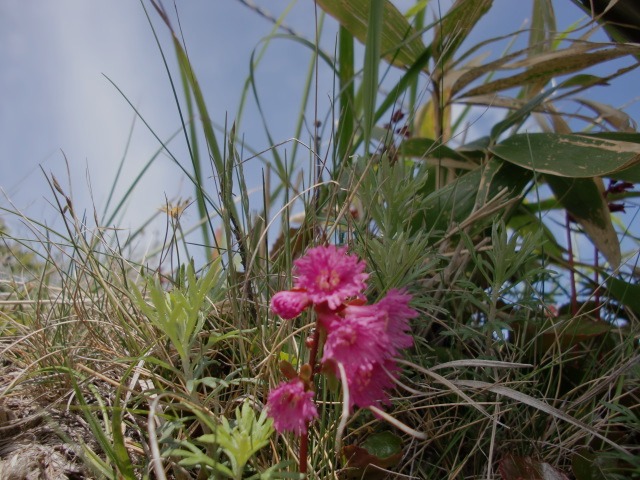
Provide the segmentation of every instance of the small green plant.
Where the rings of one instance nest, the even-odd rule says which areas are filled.
[[[201,435],[192,441],[182,441],[179,448],[169,448],[164,455],[180,457],[179,464],[185,466],[199,466],[208,468],[211,472],[211,478],[230,478],[236,480],[246,479],[261,480],[287,478],[300,478],[300,476],[288,474],[282,470],[288,465],[288,461],[274,465],[262,472],[246,475],[246,467],[250,460],[259,450],[268,445],[271,437],[274,432],[272,419],[268,418],[264,409],[258,417],[248,401],[244,401],[241,407],[236,408],[234,420],[230,421],[223,415],[218,423],[200,413],[196,414],[212,433]],[[219,453],[209,454],[195,444],[204,444],[214,451],[220,450],[226,457],[228,466],[215,460],[219,457]]]
[[[212,298],[221,298],[224,291],[219,261],[212,264],[204,275],[197,279],[193,264],[189,263],[183,270],[183,281],[181,285],[167,292],[157,278],[146,281],[146,290],[152,304],[148,304],[142,292],[135,284],[131,284],[131,293],[135,303],[142,314],[169,339],[179,356],[187,391],[192,394],[196,386],[196,375],[192,352],[200,340],[200,336],[205,326],[207,313],[211,306]],[[209,343],[204,345],[204,349],[208,348],[219,338],[214,331],[209,337]]]

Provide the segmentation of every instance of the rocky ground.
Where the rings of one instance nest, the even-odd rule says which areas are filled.
[[[67,410],[61,401],[48,398],[42,389],[30,388],[27,383],[7,392],[7,388],[21,371],[9,365],[0,366],[0,480],[77,480],[94,478],[89,472],[82,461],[80,443],[92,444],[93,440],[89,429],[80,415]]]

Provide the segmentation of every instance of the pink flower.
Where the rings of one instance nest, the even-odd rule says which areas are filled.
[[[365,282],[369,276],[364,271],[367,265],[355,255],[348,255],[345,247],[339,248],[331,245],[315,247],[307,251],[306,255],[300,258],[294,262],[295,287],[306,292],[311,302],[318,305],[326,302],[330,310],[335,310],[347,299],[361,293],[366,287]]]
[[[267,403],[268,414],[274,421],[274,427],[280,433],[287,431],[293,432],[299,436],[306,434],[309,422],[318,416],[316,405],[313,401],[314,394],[313,391],[305,391],[304,383],[301,379],[297,378],[288,382],[284,382],[269,393]]]
[[[418,312],[408,306],[412,296],[403,290],[391,289],[383,299],[376,304],[379,309],[385,312],[386,316],[386,331],[394,348],[399,349],[412,347],[413,343],[413,339],[409,333],[410,329],[409,320],[418,316]]]
[[[409,320],[415,317],[419,314],[408,306],[412,296],[400,290],[391,290],[379,303],[371,305],[347,305],[338,313],[319,316],[320,323],[327,332],[322,361],[337,374],[335,363],[339,361],[344,367],[350,396],[349,410],[355,405],[363,408],[369,406],[389,403],[387,390],[394,386],[393,378],[397,378],[398,370],[394,357],[398,355],[400,350],[414,345],[410,333]]]
[[[390,402],[387,391],[394,386],[393,378],[397,378],[398,372],[397,366],[393,360],[388,359],[381,363],[375,363],[371,365],[359,367],[346,376],[349,390],[349,410],[351,411],[354,405],[363,408],[371,406],[380,406],[380,404],[388,405]]]
[[[322,361],[326,362],[331,360],[342,363],[345,367],[348,374],[352,368],[380,362],[390,355],[390,341],[385,331],[385,324],[377,319],[376,312],[364,307],[352,307],[358,309],[355,313],[347,306],[345,318],[333,321],[326,326],[328,332],[326,342],[324,347]],[[372,316],[366,316],[369,312]]]
[[[271,307],[272,311],[284,319],[292,319],[300,315],[305,308],[311,303],[306,292],[297,290],[291,290],[289,291],[280,291],[273,296],[271,300]]]
[[[354,319],[363,324],[378,337],[380,342],[386,342],[383,349],[386,353],[386,357],[395,357],[401,349],[413,346],[413,339],[409,333],[410,329],[409,320],[416,317],[418,313],[408,306],[412,296],[400,290],[393,289],[378,303],[371,305],[347,305],[341,313],[344,317],[344,321]],[[331,336],[331,327],[329,327],[329,336]],[[338,323],[333,321],[331,325],[335,325]],[[378,361],[382,360],[381,356]]]

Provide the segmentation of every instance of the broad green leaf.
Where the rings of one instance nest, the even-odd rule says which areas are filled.
[[[382,478],[379,468],[388,469],[398,463],[402,458],[402,440],[397,436],[390,432],[382,432],[371,435],[361,446],[350,445],[343,447],[342,453],[346,462],[345,468],[340,478],[349,479],[371,480]]]
[[[640,314],[640,285],[629,283],[623,280],[611,276],[607,281],[607,290],[610,296],[625,306],[633,311],[636,315]]]
[[[549,133],[533,133],[531,134],[517,134],[510,137],[490,148],[490,152],[507,161],[536,172],[574,178],[586,178],[600,176],[609,176],[618,171],[626,169],[640,162],[640,144],[624,141],[572,134],[568,135]]]
[[[543,240],[539,246],[540,251],[546,255],[555,258],[563,258],[564,250],[558,243],[553,233],[544,222],[539,214],[539,203],[527,204],[523,203],[509,220],[508,227],[522,235],[533,234],[541,232]],[[558,203],[552,199],[554,204]]]
[[[564,321],[560,321],[551,328],[545,328],[542,333],[542,339],[548,349],[555,344],[559,344],[565,351],[577,344],[591,339],[597,337],[601,337],[611,330],[611,326],[608,322],[594,320],[585,316],[578,316]]]
[[[620,265],[621,256],[620,247],[617,235],[612,224],[610,212],[601,191],[594,178],[568,178],[551,175],[546,175],[546,179],[556,198],[580,225],[596,247],[601,251],[612,267],[616,268]]]
[[[490,199],[506,188],[507,193],[504,199],[517,197],[521,194],[525,186],[533,177],[532,173],[515,165],[501,161],[497,159],[492,159],[484,166],[479,167],[463,175],[450,184],[433,192],[425,199],[426,207],[413,221],[415,230],[426,229],[432,232],[441,234],[446,231],[453,225],[457,225],[467,220],[474,210],[477,204],[480,189],[485,192],[484,199]],[[492,172],[487,186],[486,183],[488,179],[487,172]],[[486,226],[486,222],[482,222],[479,226]],[[496,214],[488,216],[492,219]]]
[[[400,150],[403,155],[411,157],[424,158],[449,158],[461,161],[467,161],[465,157],[454,150],[436,141],[429,138],[421,138],[416,137],[405,140],[401,145]]]
[[[403,67],[413,65],[426,48],[422,40],[399,10],[390,1],[384,0],[384,6],[383,23],[381,39],[381,51],[387,61],[395,65]],[[369,0],[317,0],[317,4],[326,12],[335,18],[356,38],[362,43],[366,43],[371,8],[373,2]]]
[[[402,442],[401,438],[389,431],[377,433],[372,435],[365,440],[362,445],[371,455],[374,455],[380,458],[385,458],[402,452]]]
[[[627,142],[640,144],[640,133],[614,132],[601,132],[593,134],[587,134],[587,136],[622,142]],[[637,163],[632,166],[612,173],[609,176],[614,179],[628,181],[634,183],[640,183],[640,163]]]

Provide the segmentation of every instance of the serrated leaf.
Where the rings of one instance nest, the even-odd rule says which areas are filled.
[[[593,178],[568,178],[550,175],[546,175],[545,177],[555,196],[564,207],[581,226],[594,245],[598,248],[609,262],[613,268],[617,268],[621,260],[620,244],[612,223],[609,209],[600,189]]]
[[[426,48],[420,37],[399,10],[390,1],[385,0],[384,4],[383,25],[381,39],[381,51],[387,61],[397,66],[408,66],[414,64]],[[338,20],[354,37],[364,44],[367,37],[368,23],[371,7],[371,0],[317,0],[317,4],[327,13]]]
[[[565,177],[578,178],[586,178],[600,176],[609,176],[621,170],[627,169],[640,162],[640,144],[629,142],[583,135],[546,133],[515,134],[494,146],[490,147],[490,151],[502,159],[533,171]]]

